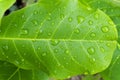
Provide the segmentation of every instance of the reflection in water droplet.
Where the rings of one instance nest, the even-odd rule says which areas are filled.
[[[80,33],[80,30],[77,28],[73,31],[78,34]]]
[[[89,20],[88,24],[89,22],[89,25],[91,25],[93,24],[93,21]]]
[[[26,29],[22,29],[21,32],[21,34],[25,35],[28,34],[28,30]]]
[[[96,35],[93,31],[90,35],[91,37],[95,37]]]
[[[87,49],[88,53],[91,55],[95,53],[95,51],[94,47],[91,47]]]
[[[85,18],[81,16],[77,16],[77,19],[78,23],[82,23],[83,22]]]
[[[51,40],[51,45],[56,46],[58,45],[60,41],[58,40]]]
[[[107,26],[103,26],[101,29],[103,33],[104,32],[105,33],[109,31],[108,27]]]
[[[47,54],[48,53],[43,53],[42,56],[46,56]]]
[[[72,18],[70,16],[68,19],[69,22],[72,22]]]

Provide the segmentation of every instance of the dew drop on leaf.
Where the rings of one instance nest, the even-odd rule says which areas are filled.
[[[80,31],[77,27],[74,31],[74,33],[75,33],[79,34],[80,32]]]
[[[102,47],[100,47],[101,52],[105,52],[105,49]]]
[[[85,18],[81,16],[77,16],[77,19],[78,23],[82,23],[85,19]]]
[[[95,37],[96,35],[93,31],[90,35],[91,37]]]
[[[16,64],[20,64],[19,63],[16,59],[15,62]]]
[[[69,22],[72,22],[72,18],[70,16],[68,19]]]
[[[61,14],[60,17],[62,19],[65,17],[64,14]]]
[[[21,34],[25,35],[28,34],[28,30],[26,29],[22,29],[21,32]]]
[[[55,46],[59,44],[60,41],[58,40],[51,40],[51,45]]]
[[[89,25],[92,25],[93,23],[94,22],[90,20],[88,21]]]
[[[98,19],[99,15],[97,12],[94,17],[96,18],[94,19]]]
[[[38,25],[38,22],[35,20],[31,22],[35,25]]]
[[[44,52],[42,55],[42,56],[46,56],[48,54]]]
[[[94,47],[91,47],[87,49],[88,53],[91,55],[95,53],[95,51]]]
[[[108,27],[107,26],[103,26],[101,29],[103,33],[104,32],[105,33],[109,31]]]
[[[1,48],[4,50],[8,50],[10,48],[6,45],[5,45]]]

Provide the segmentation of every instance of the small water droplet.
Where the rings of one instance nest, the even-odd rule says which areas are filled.
[[[97,12],[94,17],[96,18],[94,19],[98,19],[99,15]]]
[[[51,36],[53,34],[50,32],[49,31],[48,36]]]
[[[38,22],[35,20],[31,22],[35,25],[38,25]]]
[[[25,35],[28,34],[28,30],[26,29],[22,29],[21,32],[21,34]]]
[[[68,19],[69,22],[72,22],[72,18],[70,16]]]
[[[109,31],[108,27],[107,26],[103,26],[101,29],[103,33],[104,32],[105,33]]]
[[[85,18],[81,16],[77,16],[77,19],[78,23],[82,23],[85,19]]]
[[[94,63],[96,60],[95,58],[92,59]]]
[[[109,47],[110,47],[110,43],[105,44]]]
[[[23,62],[24,62],[24,59],[20,60]]]
[[[54,52],[57,53],[58,51],[59,50],[55,49]]]
[[[80,30],[77,28],[73,31],[78,34],[80,33]]]
[[[95,53],[95,51],[94,47],[91,47],[87,49],[88,53],[91,55]]]
[[[96,35],[93,31],[90,35],[91,37],[95,37]]]
[[[16,64],[20,64],[19,63],[16,59],[15,62]]]
[[[51,40],[51,44],[54,46],[58,45],[60,41],[58,40]]]
[[[52,26],[55,25],[54,21],[53,23],[52,21]]]
[[[43,53],[42,56],[46,56],[47,54],[48,53]]]
[[[69,54],[69,50],[65,50],[65,53],[68,54]]]
[[[89,22],[89,25],[91,25],[93,24],[93,21],[89,20],[88,24]]]
[[[64,14],[61,14],[60,17],[62,19],[65,17]]]
[[[105,52],[105,49],[102,47],[100,47],[101,52]]]
[[[7,51],[9,48],[7,45],[4,45],[2,48],[2,49]]]

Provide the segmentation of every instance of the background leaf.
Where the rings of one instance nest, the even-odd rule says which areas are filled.
[[[112,56],[113,53],[116,47],[117,31],[114,24],[108,16],[101,11],[99,10],[94,10],[89,7],[84,6],[80,1],[76,0],[64,0],[66,1],[60,0],[53,0],[49,1],[45,0],[41,0],[41,2],[30,6],[18,11],[14,12],[6,17],[4,17],[2,21],[2,25],[0,27],[1,32],[0,33],[0,60],[2,60],[10,62],[23,69],[35,69],[42,70],[48,74],[48,75],[59,79],[66,78],[79,74],[94,74],[98,72],[102,71],[107,68],[110,63]]]
[[[0,25],[1,23],[1,19],[4,14],[4,12],[16,1],[14,0],[0,0]]]

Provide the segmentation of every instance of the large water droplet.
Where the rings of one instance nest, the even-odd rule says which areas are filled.
[[[91,55],[95,53],[95,51],[94,47],[91,47],[87,49],[88,53]]]
[[[77,16],[77,19],[78,23],[82,23],[85,19],[85,18],[81,16]]]
[[[54,46],[58,45],[60,41],[58,40],[51,40],[51,44]]]
[[[42,56],[46,56],[48,54],[44,52],[42,55]]]
[[[26,29],[22,29],[21,32],[21,34],[25,35],[28,34],[28,30]]]
[[[72,18],[70,16],[68,19],[69,22],[72,22]]]
[[[107,26],[103,26],[101,29],[103,33],[104,32],[105,33],[109,31],[108,27]]]

